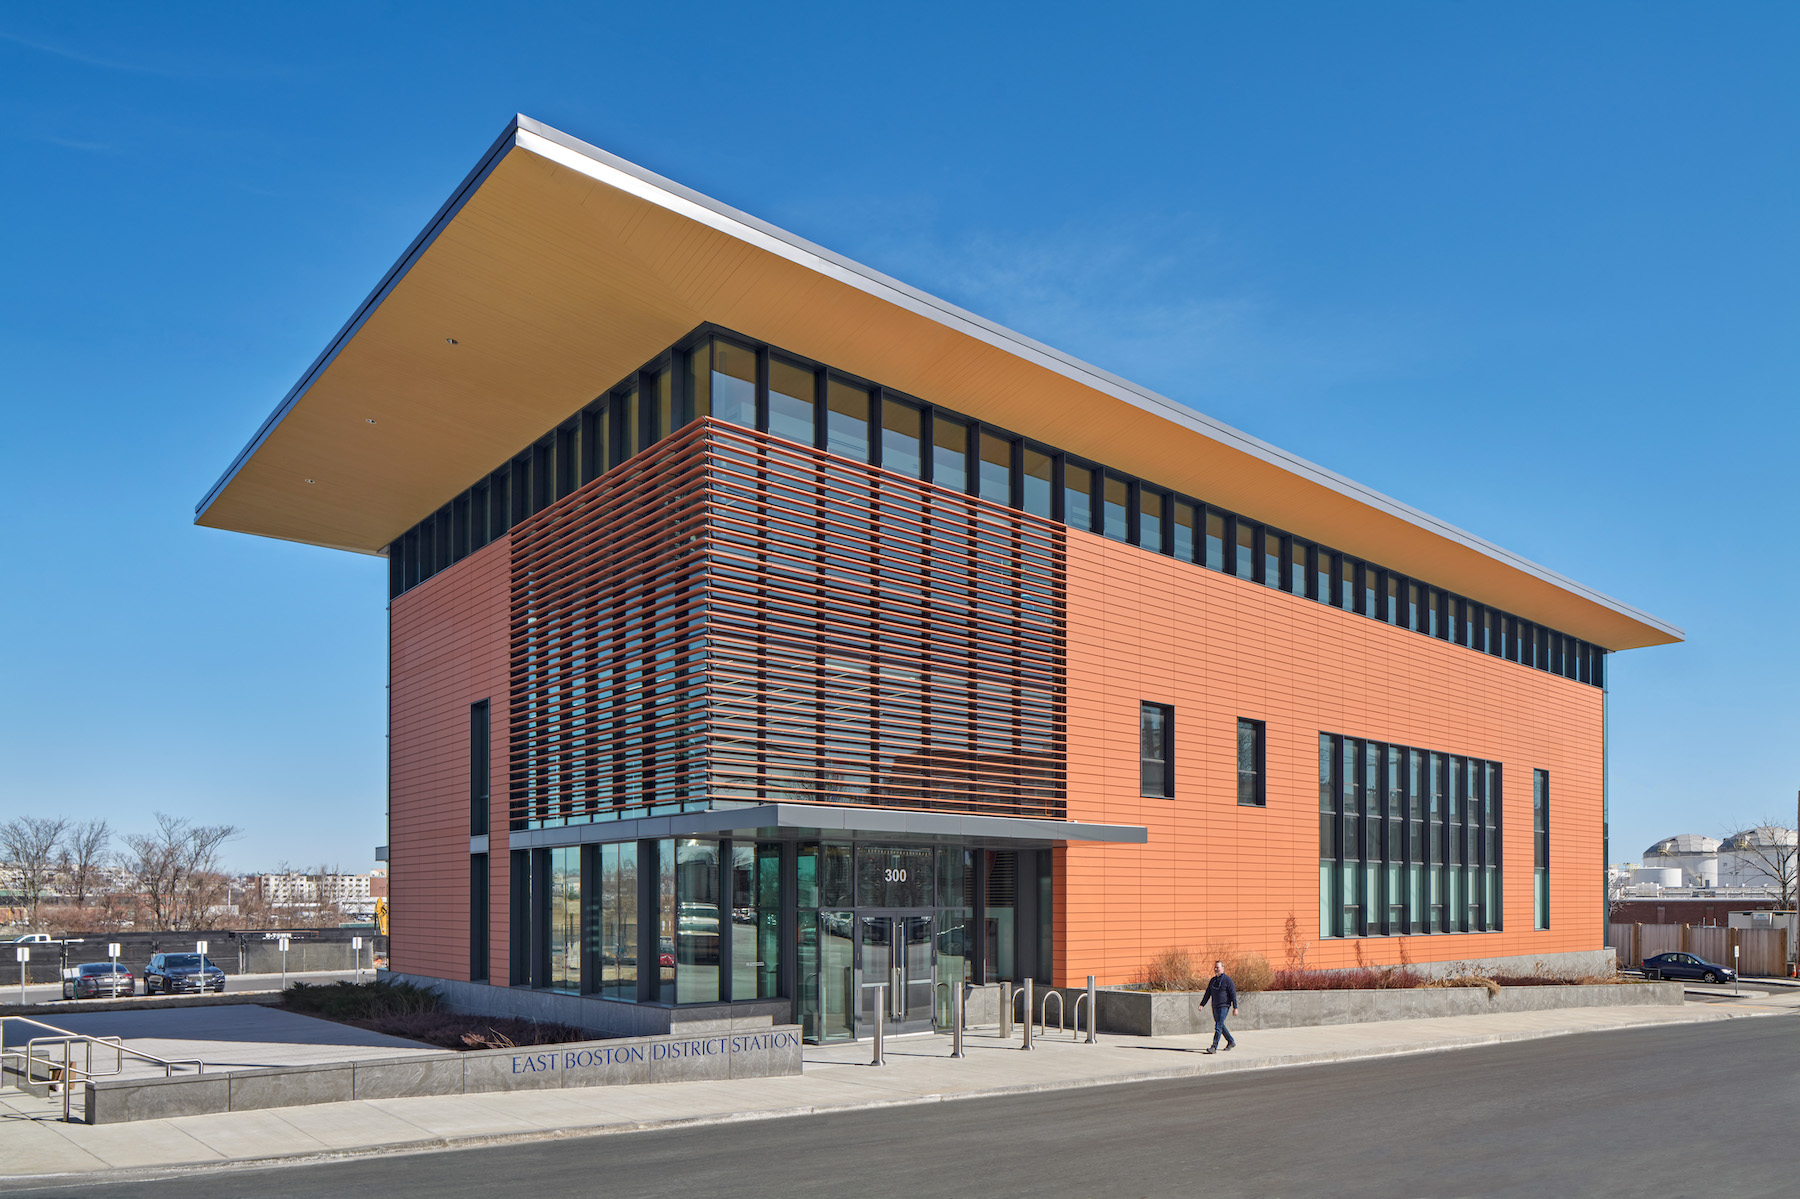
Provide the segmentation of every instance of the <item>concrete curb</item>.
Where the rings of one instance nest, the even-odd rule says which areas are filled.
[[[1576,1035],[1668,1027],[1669,1023],[1636,1023],[1596,1029],[1554,1029],[1444,1037],[1403,1047],[1319,1052],[1233,1059],[1220,1055],[1190,1065],[1099,1077],[1016,1084],[952,1093],[938,1092],[836,1104],[811,1105],[526,1132],[437,1137],[348,1149],[141,1168],[133,1167],[55,1174],[0,1175],[0,1188],[11,1190],[25,1183],[35,1187],[60,1180],[142,1181],[195,1174],[326,1163],[375,1156],[408,1155],[497,1146],[534,1143],[891,1108],[1169,1080],[1409,1056]],[[1747,1019],[1786,1014],[1782,1009],[1720,1013],[1712,1020]]]

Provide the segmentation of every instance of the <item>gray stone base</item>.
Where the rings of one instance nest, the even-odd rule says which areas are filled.
[[[96,1080],[87,1087],[85,1118],[93,1124],[370,1099],[519,1090],[539,1090],[644,1083],[783,1076],[801,1074],[801,1040],[799,1027],[765,1025],[743,1031],[597,1041],[482,1051],[420,1054],[399,1058],[154,1078]]]
[[[756,1000],[733,1003],[678,1006],[630,1003],[590,996],[544,991],[384,971],[377,976],[384,981],[403,982],[437,991],[446,1009],[458,1013],[559,1023],[616,1036],[699,1035],[769,1028],[793,1019],[793,1001],[786,999]]]

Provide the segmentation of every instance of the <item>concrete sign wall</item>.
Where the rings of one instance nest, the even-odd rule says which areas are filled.
[[[411,1055],[405,1058],[155,1078],[96,1081],[89,1089],[85,1118],[91,1124],[379,1098],[793,1075],[801,1074],[801,1029],[785,1024],[693,1037],[632,1038],[508,1049]]]

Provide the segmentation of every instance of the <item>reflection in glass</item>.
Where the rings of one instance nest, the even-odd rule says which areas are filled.
[[[1279,589],[1282,584],[1282,569],[1283,559],[1280,535],[1266,529],[1262,531],[1263,551],[1263,582],[1266,586]]]
[[[966,906],[941,910],[936,917],[936,976],[934,1022],[938,1028],[948,1028],[951,1018],[949,1007],[952,995],[972,978],[973,964],[970,956],[973,952],[972,913]]]
[[[933,903],[933,851],[929,849],[873,846],[862,846],[857,849],[857,903],[858,907],[893,908],[930,907]]]
[[[656,424],[650,435],[652,440],[667,436],[674,431],[672,372],[668,366],[664,366],[655,372],[650,381],[649,393],[652,404],[652,411]]]
[[[1205,520],[1205,565],[1210,569],[1223,571],[1225,558],[1225,519],[1223,515],[1208,508]]]
[[[550,850],[549,935],[550,976],[548,982],[551,989],[563,991],[579,991],[581,987],[581,939],[580,935],[581,895],[580,847],[558,847]]]
[[[769,433],[810,446],[815,442],[814,415],[815,376],[813,371],[785,362],[778,358],[771,358],[769,365]]]
[[[732,983],[730,996],[733,1001],[773,997],[778,994],[780,957],[779,916],[779,881],[780,845],[773,843],[733,843],[731,854]]]
[[[597,878],[599,894],[590,900],[591,922],[596,943],[592,948],[601,973],[598,993],[607,998],[633,1001],[637,999],[638,956],[637,847],[635,841],[597,846],[595,851],[598,856]]]
[[[675,1003],[676,958],[675,953],[676,919],[676,872],[675,843],[673,839],[662,839],[657,842],[658,858],[658,943],[656,948],[660,977],[657,997],[664,1003]],[[643,953],[648,957],[649,947],[643,946]]]
[[[921,434],[921,417],[919,409],[897,400],[884,399],[882,409],[882,467],[912,478],[920,478],[922,465]]]
[[[1110,538],[1123,541],[1128,539],[1129,531],[1128,513],[1129,485],[1127,480],[1108,474],[1104,476],[1104,535]]]
[[[1289,573],[1287,589],[1295,595],[1306,596],[1309,579],[1308,553],[1307,544],[1296,538],[1290,538],[1289,553]]]
[[[941,413],[934,413],[932,424],[933,434],[932,481],[939,486],[960,492],[968,489],[968,426]]]
[[[942,907],[959,907],[968,905],[971,901],[970,889],[974,872],[973,850],[951,848],[937,850],[937,904]]]
[[[720,419],[754,429],[756,414],[756,356],[755,352],[721,340],[713,340],[711,353],[712,365],[710,396],[712,415]]]
[[[693,419],[711,416],[711,342],[707,339],[694,348],[686,357],[686,379],[689,405]]]
[[[830,377],[827,389],[827,451],[865,462],[869,460],[869,445],[870,394],[868,390]]]
[[[720,964],[719,843],[681,838],[675,842],[677,917],[675,927],[676,999],[677,1003],[714,1002],[720,998]]]
[[[1195,542],[1195,511],[1194,506],[1183,501],[1175,501],[1173,506],[1174,510],[1174,537],[1173,554],[1180,561],[1190,561],[1194,560]]]
[[[1064,474],[1064,521],[1069,527],[1089,531],[1093,528],[1092,490],[1093,486],[1093,472],[1090,468],[1071,459],[1065,461]]]
[[[1160,553],[1163,545],[1163,514],[1165,499],[1162,494],[1146,487],[1141,487],[1139,495],[1139,545]]]
[[[978,492],[981,498],[1001,504],[1011,504],[1011,475],[1012,441],[984,431],[980,434],[979,445]]]
[[[1023,451],[1023,488],[1022,503],[1024,511],[1047,519],[1052,516],[1053,461],[1050,455],[1027,447]]]

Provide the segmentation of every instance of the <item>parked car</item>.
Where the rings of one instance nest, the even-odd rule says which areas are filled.
[[[1669,952],[1645,959],[1642,967],[1646,977],[1654,979],[1689,979],[1715,983],[1735,981],[1737,976],[1733,970],[1701,959],[1691,954],[1682,952]]]
[[[104,996],[135,995],[135,977],[127,967],[110,962],[83,963],[69,970],[62,984],[63,999],[98,998]]]
[[[153,956],[145,971],[145,994],[213,991],[223,993],[225,985],[225,975],[221,968],[197,953],[160,953]]]

